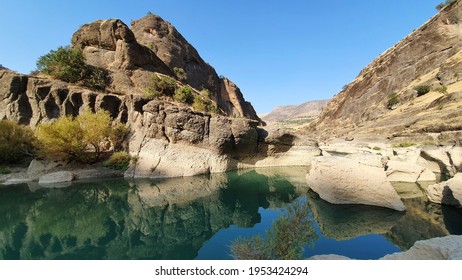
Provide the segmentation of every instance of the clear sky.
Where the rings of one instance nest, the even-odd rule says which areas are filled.
[[[338,92],[378,55],[392,46],[436,14],[435,6],[444,0],[339,0],[321,1],[299,0],[135,0],[128,1],[114,0],[21,0],[2,0],[0,7],[0,64],[22,73],[28,73],[35,68],[35,63],[38,57],[60,46],[69,45],[73,33],[82,25],[98,19],[119,18],[130,26],[130,21],[145,16],[149,11],[160,16],[174,25],[197,50],[204,60],[213,66],[218,74],[228,77],[240,87],[246,99],[251,102],[259,113],[270,112],[275,106],[301,103],[312,100],[330,98]]]

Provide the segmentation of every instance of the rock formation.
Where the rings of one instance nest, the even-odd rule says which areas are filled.
[[[296,105],[292,105],[280,106],[276,107],[269,113],[262,117],[263,120],[268,123],[278,123],[283,122],[283,123],[300,121],[300,122],[304,120],[309,121],[309,119],[313,119],[319,115],[324,107],[325,107],[330,100],[318,100],[306,102],[302,104]]]
[[[391,208],[400,211],[404,211],[405,207],[400,198],[386,177],[383,168],[374,167],[361,164],[356,161],[347,158],[332,156],[317,157],[313,160],[312,165],[307,176],[308,185],[314,191],[323,199],[331,203],[338,204],[360,204]]]
[[[454,206],[461,208],[462,206],[462,173],[458,173],[456,176],[446,181],[436,184],[428,186],[426,190],[427,195],[430,201],[437,203]]]
[[[318,120],[309,127],[308,132],[323,138],[348,134],[371,133],[397,137],[425,133],[440,133],[443,137],[446,132],[454,133],[462,129],[462,117],[459,111],[462,104],[462,37],[461,27],[462,23],[462,1],[455,1],[418,29],[378,57],[369,65],[326,106]],[[460,135],[456,138],[452,137],[452,141],[461,139]],[[422,85],[422,90],[418,90]]]

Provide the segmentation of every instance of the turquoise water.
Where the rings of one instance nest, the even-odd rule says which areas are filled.
[[[320,254],[339,254],[358,259],[377,259],[387,254],[409,249],[415,241],[451,234],[462,234],[462,212],[454,208],[430,204],[422,196],[403,200],[408,210],[404,213],[375,207],[329,204],[310,191],[305,181],[306,172],[302,167],[252,170],[175,179],[127,181],[122,179],[74,183],[70,188],[44,189],[35,184],[0,187],[0,259],[232,259],[230,245],[241,236],[265,235],[266,231],[294,201],[308,203],[310,211],[309,215],[317,237],[313,246],[305,246],[304,257]]]

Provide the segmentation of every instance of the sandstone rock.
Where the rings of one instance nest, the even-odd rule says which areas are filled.
[[[53,161],[33,159],[29,165],[27,171],[27,175],[28,173],[29,177],[38,179],[40,176],[53,169],[60,165],[59,163]]]
[[[374,167],[383,168],[388,161],[386,157],[368,152],[361,152],[363,153],[356,154],[352,154],[345,156],[348,158],[358,162],[361,164]]]
[[[441,204],[450,205],[458,207],[462,207],[462,173],[458,173],[451,179],[447,181],[432,185],[429,186],[426,191],[428,197],[430,201]]]
[[[421,157],[426,160],[429,161],[435,162],[440,168],[440,172],[448,174],[452,176],[455,174],[455,170],[452,165],[451,160],[448,153],[445,148],[439,147],[424,147],[421,151]]]
[[[307,177],[309,187],[319,194],[321,198],[331,203],[338,204],[361,204],[385,207],[400,211],[404,211],[405,207],[392,185],[388,182],[383,169],[374,167],[366,166],[350,159],[339,157],[332,156],[328,157],[319,157],[313,160],[311,168]]]
[[[43,186],[49,187],[58,186],[60,182],[61,183],[65,183],[70,182],[74,180],[74,175],[72,172],[66,171],[58,171],[60,172],[56,172],[47,174],[40,176],[39,180],[39,184]]]
[[[453,236],[440,237],[427,240],[417,241],[412,248],[405,252],[387,255],[380,259],[387,260],[458,260],[462,259],[462,236]]]
[[[434,173],[430,170],[426,168],[425,168],[423,172],[422,172],[417,180],[418,182],[429,181],[436,181],[437,179],[435,173]]]
[[[387,164],[387,169],[386,173],[388,181],[401,182],[417,182],[420,176],[425,169],[415,164],[391,160]]]
[[[452,164],[452,165],[456,170],[458,172],[462,172],[462,147],[453,147],[448,150],[448,151]]]
[[[3,178],[5,180],[2,182],[0,182],[1,185],[14,185],[26,183],[33,181],[33,178],[29,177],[27,173],[23,172],[21,172],[19,173],[10,174],[6,175],[7,176]]]

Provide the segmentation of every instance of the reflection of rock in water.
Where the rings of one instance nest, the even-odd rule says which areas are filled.
[[[426,197],[416,198],[403,200],[407,210],[404,216],[386,235],[387,239],[388,239],[402,250],[407,250],[413,246],[416,241],[445,236],[452,234],[461,234],[462,220],[460,219],[462,212],[455,209],[450,209],[437,204],[429,203]]]
[[[7,259],[193,259],[203,244],[219,230],[234,224],[243,227],[251,227],[261,220],[258,208],[286,204],[295,198],[294,186],[280,178],[280,185],[270,187],[268,182],[272,180],[251,170],[240,177],[236,172],[206,176],[150,181],[128,182],[124,180],[104,181],[82,184],[67,189],[39,190],[31,193],[26,186],[3,189],[0,200],[0,258]]]
[[[377,207],[361,205],[337,205],[331,204],[323,200],[313,191],[309,191],[307,197],[314,217],[318,224],[321,231],[324,236],[332,238],[336,240],[345,240],[368,234],[383,234],[390,230],[400,219],[403,215],[403,213],[381,207]]]

